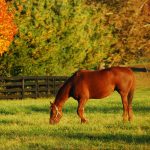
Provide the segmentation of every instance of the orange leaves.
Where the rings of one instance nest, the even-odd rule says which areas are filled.
[[[13,21],[13,15],[12,13],[7,11],[7,5],[5,1],[6,0],[0,0],[0,55],[1,55],[6,51],[7,51],[8,48],[13,39],[15,34],[16,34],[17,30],[17,28]]]

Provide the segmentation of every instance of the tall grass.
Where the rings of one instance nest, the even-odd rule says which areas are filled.
[[[98,100],[89,100],[86,106],[85,113],[88,119],[89,119],[89,123],[82,125],[79,118],[76,113],[77,106],[77,102],[71,98],[67,101],[63,109],[64,114],[59,124],[53,126],[49,124],[49,103],[51,99],[31,99],[21,100],[5,101],[7,100],[0,101],[0,150],[24,149],[22,150],[31,149],[40,149],[38,150],[47,149],[126,149],[134,149],[139,150],[143,149],[148,150],[150,146],[150,92],[150,88],[148,85],[142,86],[138,83],[133,102],[134,117],[134,121],[130,124],[129,122],[125,123],[122,122],[122,106],[120,96],[116,93],[104,99]]]

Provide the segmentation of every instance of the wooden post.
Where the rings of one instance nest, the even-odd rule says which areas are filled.
[[[36,97],[34,98],[38,98],[38,78],[37,76],[35,80],[36,80],[35,86],[36,85],[35,89],[36,87]]]
[[[49,79],[48,75],[46,80],[47,84],[47,98],[49,95]]]
[[[56,93],[56,89],[55,80],[55,75],[53,78],[53,95],[57,94]]]
[[[25,83],[24,78],[23,76],[22,78],[22,94],[21,92],[22,96],[22,100],[24,97],[24,92],[25,86],[24,81]]]

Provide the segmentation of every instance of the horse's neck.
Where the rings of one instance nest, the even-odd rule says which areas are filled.
[[[59,108],[62,109],[63,106],[65,102],[69,97],[70,88],[70,84],[66,84],[60,88],[56,96],[54,104]]]

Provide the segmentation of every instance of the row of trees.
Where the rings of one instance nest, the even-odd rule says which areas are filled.
[[[104,66],[108,66],[135,63],[141,61],[149,61],[150,53],[149,47],[150,31],[149,21],[150,5],[150,1],[140,0],[142,1],[130,0],[124,1],[113,0],[113,2],[110,0],[50,0],[13,0],[9,2],[9,11],[15,11],[15,23],[18,27],[18,31],[8,51],[3,54],[0,58],[0,75],[6,76],[17,75],[68,75],[79,69],[95,69]],[[16,33],[16,27],[13,31]]]

